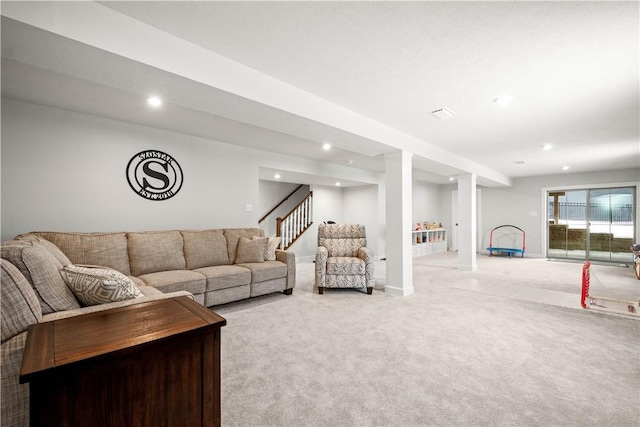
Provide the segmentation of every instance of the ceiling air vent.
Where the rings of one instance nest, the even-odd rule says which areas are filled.
[[[457,114],[456,113],[449,109],[445,107],[444,108],[438,109],[431,112],[431,114],[440,119],[443,120],[453,117]]]

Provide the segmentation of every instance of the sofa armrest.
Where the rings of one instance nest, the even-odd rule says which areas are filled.
[[[287,282],[286,289],[291,289],[295,287],[296,277],[296,268],[295,253],[290,251],[280,250],[282,249],[276,249],[276,260],[285,263],[287,266]]]
[[[98,305],[84,307],[77,309],[56,312],[43,315],[42,322],[43,322],[67,318],[87,313],[97,312],[115,308],[127,306],[165,299],[183,296],[187,296],[193,299],[193,295],[186,291],[177,291],[177,292],[153,294],[127,300],[102,304]]]
[[[326,272],[326,268],[328,256],[328,249],[323,246],[318,246],[316,251],[315,266],[315,283],[318,288],[325,288]]]
[[[365,279],[367,288],[373,288],[375,284],[374,254],[373,250],[365,247],[361,247],[358,251],[358,257],[365,262]]]

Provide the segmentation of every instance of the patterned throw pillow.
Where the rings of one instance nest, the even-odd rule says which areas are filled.
[[[118,271],[104,268],[94,268],[77,266],[72,264],[63,268],[60,272],[66,284],[72,291],[78,300],[85,306],[97,305],[105,303],[126,300],[144,296],[136,286],[132,280]]]
[[[276,256],[275,252],[281,242],[282,237],[269,237],[267,243],[264,254],[264,261],[276,261]],[[254,236],[252,240],[260,239],[260,237]]]

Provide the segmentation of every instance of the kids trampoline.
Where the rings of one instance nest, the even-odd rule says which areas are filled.
[[[513,225],[502,225],[492,229],[490,233],[490,244],[487,250],[489,251],[489,255],[492,256],[495,251],[497,253],[508,254],[510,259],[514,254],[519,254],[523,258],[525,251],[525,231],[518,227]],[[496,237],[498,247],[493,247],[494,237],[494,231],[505,227],[505,230],[501,230]],[[505,242],[512,243],[509,248],[507,245],[501,246],[500,241]],[[515,247],[515,243],[521,240],[522,246],[521,248]]]

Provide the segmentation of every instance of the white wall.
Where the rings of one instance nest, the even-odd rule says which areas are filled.
[[[308,196],[310,189],[309,185],[303,185],[273,181],[259,180],[259,198],[260,202],[259,209],[260,218],[277,206],[275,210],[259,224],[260,228],[264,231],[266,236],[272,236],[276,235],[276,218],[283,217],[299,204],[303,200]],[[287,200],[283,200],[290,195],[291,195]]]
[[[597,172],[581,174],[562,174],[538,177],[516,178],[512,187],[494,188],[482,187],[482,231],[481,252],[486,252],[489,242],[489,235],[492,228],[506,224],[515,225],[523,229],[526,233],[526,255],[533,257],[540,257],[545,255],[545,242],[546,214],[544,208],[545,201],[542,193],[544,188],[579,186],[585,188],[594,187],[606,184],[618,185],[622,183],[635,185],[640,189],[640,169]],[[447,228],[451,228],[451,193],[458,188],[454,185],[442,186],[440,202],[446,221]],[[639,200],[636,200],[636,217],[640,216]],[[640,230],[636,229],[636,241],[640,241]],[[638,225],[640,225],[640,219],[636,219]]]
[[[300,184],[261,180],[259,182],[259,199],[258,212],[261,217],[268,212],[288,195],[297,188]]]
[[[35,230],[101,231],[239,227],[256,226],[261,214],[259,192],[259,167],[267,167],[362,181],[371,185],[348,189],[314,186],[314,227],[292,248],[299,256],[314,256],[318,223],[324,220],[356,222],[365,215],[370,245],[375,250],[374,239],[378,239],[376,255],[384,256],[384,183],[379,174],[236,146],[195,137],[2,98],[1,204],[1,234],[3,242],[20,233]],[[564,174],[544,177],[516,179],[511,188],[483,188],[482,216],[483,220],[482,247],[487,247],[490,228],[504,224],[518,225],[527,232],[527,254],[533,256],[542,254],[544,222],[542,188],[581,185],[588,186],[606,183],[639,182],[640,169],[583,174]],[[176,158],[184,172],[184,185],[177,195],[165,201],[149,201],[134,193],[127,182],[125,172],[128,161],[137,153],[149,149],[164,151]],[[438,186],[414,182],[413,197],[414,222],[425,220],[443,222],[446,228],[451,229],[451,192],[455,185]],[[255,206],[252,212],[245,212],[246,203]]]
[[[445,223],[444,219],[441,214],[440,189],[441,185],[427,183],[414,180],[412,184],[412,199],[413,203],[412,214],[412,221],[414,225],[418,222],[422,223],[425,221],[430,222]]]
[[[318,173],[338,178],[377,182],[377,174],[237,146],[89,115],[2,98],[1,217],[1,235],[4,242],[17,234],[35,230],[101,231],[239,227],[256,226],[262,212],[255,208],[259,206],[259,167],[266,167],[310,173]],[[171,155],[179,162],[184,174],[184,183],[179,193],[170,199],[162,201],[148,201],[132,191],[126,179],[126,165],[137,152],[149,149],[161,150]],[[315,218],[335,217],[334,212],[325,212]],[[246,213],[245,204],[252,204],[253,210]],[[316,208],[323,201],[316,198]]]
[[[63,110],[3,99],[2,112],[2,239],[7,240],[19,233],[35,230],[102,231],[184,228],[239,227],[257,224],[258,211],[245,212],[245,204],[258,205],[258,164],[243,148]],[[180,165],[184,174],[184,183],[177,195],[165,201],[150,201],[139,196],[130,188],[126,178],[126,165],[137,152],[154,148],[172,155]]]
[[[367,239],[368,247],[374,251],[376,257],[384,256],[384,248],[380,249],[380,244],[384,242],[384,229],[380,233],[378,201],[378,185],[367,185],[345,188],[315,185],[311,187],[313,194],[313,225],[290,248],[295,252],[298,259],[309,260],[314,259],[317,246],[317,231],[318,225],[326,221],[333,221],[337,223],[356,223],[365,225],[367,232]]]
[[[377,232],[379,225],[379,212],[376,208],[378,205],[378,185],[370,185],[366,186],[349,187],[344,189],[343,204],[343,223],[364,224],[367,234],[367,246],[374,251],[376,257],[384,256],[384,252],[380,253],[379,240],[380,233]]]

